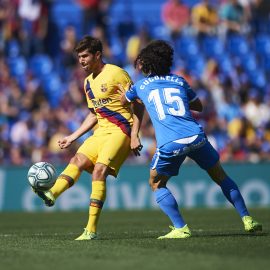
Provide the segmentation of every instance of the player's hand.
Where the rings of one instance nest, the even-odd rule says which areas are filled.
[[[67,148],[71,145],[73,141],[71,137],[72,136],[67,136],[63,138],[59,140],[58,139],[58,144],[61,149],[63,149]]]
[[[130,145],[131,149],[133,152],[135,156],[140,156],[140,151],[142,150],[143,146],[140,141],[140,138],[137,136],[131,136],[131,143]]]
[[[118,84],[118,90],[117,91],[120,95],[125,94],[126,91],[130,89],[131,83],[127,83],[126,86],[121,85],[123,84]]]
[[[128,104],[128,102],[125,96],[126,91],[130,88],[131,84],[129,83],[127,83],[125,87],[121,84],[118,84],[118,87],[117,91],[120,96],[119,98],[122,105],[125,105],[127,102]]]

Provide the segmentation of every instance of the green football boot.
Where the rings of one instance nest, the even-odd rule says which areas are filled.
[[[254,220],[253,219],[251,216],[245,216],[242,218],[243,224],[244,222],[244,227],[245,231],[250,233],[257,232],[261,232],[262,230],[262,224],[261,224]]]
[[[93,232],[90,232],[85,228],[83,233],[78,237],[74,240],[93,240],[97,239],[97,234]]]
[[[182,239],[191,237],[191,232],[186,224],[184,227],[180,228],[176,228],[172,226],[168,226],[171,228],[171,232],[163,236],[158,237],[157,239]]]

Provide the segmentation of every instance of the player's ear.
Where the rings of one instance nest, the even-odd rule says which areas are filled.
[[[100,60],[102,57],[102,53],[99,51],[98,50],[95,54],[95,56],[96,60]]]

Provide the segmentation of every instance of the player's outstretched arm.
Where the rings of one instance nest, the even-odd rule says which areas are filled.
[[[203,106],[199,98],[196,98],[196,99],[190,102],[189,105],[190,110],[196,111],[198,112],[202,112],[203,108]]]
[[[68,147],[78,138],[84,134],[88,131],[92,129],[96,124],[97,123],[97,119],[96,114],[92,111],[91,110],[79,128],[74,132],[70,135],[63,138],[58,141],[58,144],[61,149],[67,148]]]

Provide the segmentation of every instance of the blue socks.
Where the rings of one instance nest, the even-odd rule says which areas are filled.
[[[169,217],[175,228],[181,228],[185,226],[186,224],[183,219],[179,211],[177,202],[171,192],[166,188],[159,188],[161,189],[156,189],[154,192],[156,201],[163,212]]]
[[[186,224],[181,215],[179,211],[177,202],[171,192],[166,188],[161,188],[154,191],[156,201],[163,212],[169,217],[175,228],[183,228]],[[234,206],[236,210],[239,214],[241,218],[244,216],[250,216],[242,196],[235,182],[228,177],[227,177],[221,182],[220,186],[224,195],[230,203]]]
[[[249,217],[249,213],[246,207],[245,203],[241,194],[235,182],[228,177],[227,177],[221,182],[220,186],[224,195],[235,208],[239,214],[241,218],[248,215]]]

